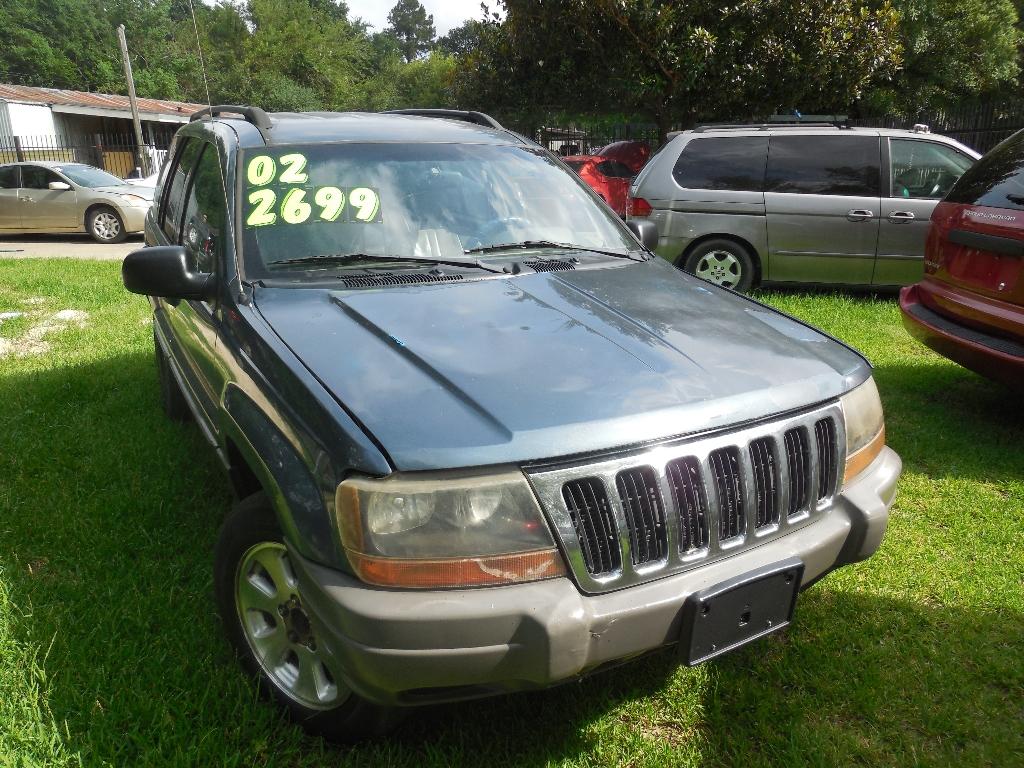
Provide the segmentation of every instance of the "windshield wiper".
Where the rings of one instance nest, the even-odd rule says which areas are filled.
[[[423,257],[411,257],[381,254],[350,253],[348,254],[326,254],[271,261],[267,265],[320,264],[350,264],[371,261],[384,261],[401,264],[422,264],[467,267],[471,267],[498,274],[500,270],[489,267],[483,264],[478,260],[446,260]]]
[[[524,241],[481,246],[465,250],[466,254],[483,253],[504,250],[542,248],[554,248],[579,251],[587,251],[619,258],[624,258],[636,261],[646,261],[645,257],[636,258],[629,252],[624,253],[600,249],[582,245],[543,240],[527,240]]]

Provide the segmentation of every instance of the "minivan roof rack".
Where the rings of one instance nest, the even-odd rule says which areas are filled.
[[[847,129],[847,125],[828,122],[795,122],[789,123],[778,122],[766,123],[728,124],[710,124],[698,125],[693,129],[696,134],[712,130],[758,130],[762,131],[792,128],[824,128]]]
[[[190,117],[190,123],[207,117],[216,117],[226,114],[238,114],[258,129],[265,142],[269,143],[269,138],[266,133],[273,125],[268,114],[262,108],[246,105],[212,105],[194,112]]]
[[[492,117],[483,112],[436,108],[410,108],[406,109],[385,110],[383,114],[397,114],[439,118],[452,119],[498,129],[503,129],[502,125]]]

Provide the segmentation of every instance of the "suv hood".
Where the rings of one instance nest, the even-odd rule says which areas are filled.
[[[647,262],[417,286],[343,290],[321,288],[257,288],[255,304],[280,338],[381,444],[398,470],[421,470],[525,462],[605,450],[747,422],[835,398],[867,378],[871,369],[862,357],[828,337],[751,300],[707,284],[656,259]]]

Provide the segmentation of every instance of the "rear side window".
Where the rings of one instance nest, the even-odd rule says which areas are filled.
[[[809,135],[773,136],[770,141],[767,166],[766,191],[784,193],[873,197],[880,197],[880,149],[879,138],[875,136],[856,136],[847,134],[830,136]]]
[[[946,197],[948,202],[1017,210],[1024,210],[1024,130],[996,147],[963,175]]]
[[[599,162],[596,169],[604,175],[613,178],[631,178],[635,175],[629,167],[621,162],[613,160]]]
[[[687,143],[674,168],[673,175],[677,183],[683,188],[737,191],[760,191],[764,190],[765,170],[765,160],[768,149],[768,138],[760,136],[738,137],[719,137],[697,138]]]
[[[177,240],[183,207],[185,202],[186,186],[189,171],[193,168],[198,158],[202,146],[201,142],[193,139],[186,142],[180,151],[165,182],[164,192],[162,198],[164,208],[162,215],[161,226],[166,236],[173,242]]]
[[[18,187],[18,166],[8,166],[10,167],[0,168],[0,189],[14,189]]]
[[[567,160],[566,163],[572,170],[578,173],[580,172],[584,165],[584,161],[575,161]]]

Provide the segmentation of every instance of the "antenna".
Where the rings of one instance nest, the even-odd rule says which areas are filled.
[[[194,31],[208,107],[212,118],[214,112],[209,87],[205,64],[194,7],[193,0],[188,0]],[[226,207],[225,212],[226,224],[233,257],[235,261],[235,271],[236,277],[240,274],[234,227],[234,218]],[[218,161],[217,165],[221,182],[224,200],[227,205],[231,198],[228,192],[224,170],[224,159],[221,155],[218,142],[214,140],[213,145],[218,155]],[[239,291],[238,299],[242,304],[247,304],[249,300],[243,286]]]

